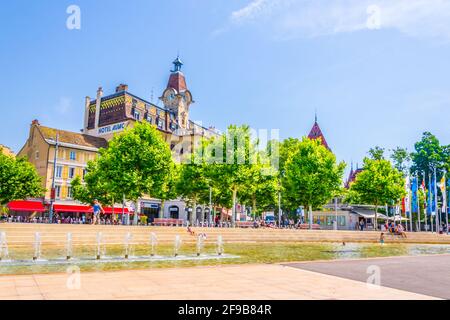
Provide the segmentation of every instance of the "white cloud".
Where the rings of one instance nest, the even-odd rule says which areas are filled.
[[[450,41],[450,0],[295,0],[254,0],[246,6],[231,13],[228,24],[232,26],[241,26],[249,22],[260,22],[271,29],[274,35],[282,38],[313,37],[373,29],[393,29],[410,36],[434,38],[446,41]]]
[[[238,10],[231,13],[230,20],[234,23],[240,23],[248,21],[257,18],[266,13],[270,13],[273,8],[279,3],[284,2],[281,0],[254,0],[246,6]]]

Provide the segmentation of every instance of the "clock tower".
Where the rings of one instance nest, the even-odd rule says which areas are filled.
[[[161,98],[166,109],[174,115],[179,129],[189,129],[189,111],[190,105],[194,102],[191,94],[187,87],[185,77],[181,70],[183,63],[178,56],[173,63],[175,68],[171,72],[167,86]]]

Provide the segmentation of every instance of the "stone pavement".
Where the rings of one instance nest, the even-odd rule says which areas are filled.
[[[361,281],[365,282],[368,276],[367,271],[368,267],[373,266],[379,267],[380,275],[380,285],[387,287],[433,296],[445,299],[450,299],[450,255],[429,255],[427,256],[395,257],[353,260],[349,261],[317,262],[286,264],[285,265],[311,271],[343,278]]]
[[[387,299],[432,299],[432,297],[391,288],[381,287],[373,288],[362,282],[313,272],[276,264],[270,265],[245,265],[168,269],[134,270],[94,273],[81,273],[79,283],[76,276],[65,274],[31,275],[19,276],[0,276],[0,299],[12,299],[16,300],[25,299],[80,299],[84,300],[111,299],[154,299],[195,300],[222,299],[229,300],[258,299]]]

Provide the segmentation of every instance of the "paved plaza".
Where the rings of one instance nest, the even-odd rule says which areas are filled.
[[[367,271],[370,266],[379,266],[381,286],[398,289],[441,298],[446,299],[450,299],[450,255],[436,255],[433,256],[397,257],[368,259],[347,261],[317,262],[286,264],[288,266],[319,273],[359,281],[366,282],[368,275]]]
[[[363,282],[300,269],[297,265],[287,266],[277,264],[269,265],[244,265],[169,269],[135,270],[94,273],[82,273],[78,282],[76,277],[65,274],[32,275],[18,276],[0,276],[0,299],[22,300],[27,299],[80,299],[84,300],[105,299],[136,299],[215,300],[223,299],[228,300],[261,299],[273,300],[282,299],[433,299],[433,297],[413,292],[385,287],[372,287]],[[338,262],[331,262],[330,265],[339,265]]]

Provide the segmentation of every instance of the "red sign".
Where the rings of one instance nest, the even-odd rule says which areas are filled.
[[[55,188],[51,188],[50,197],[50,198],[53,202],[56,198],[55,195]]]

